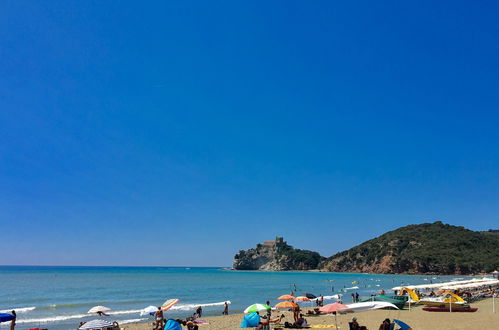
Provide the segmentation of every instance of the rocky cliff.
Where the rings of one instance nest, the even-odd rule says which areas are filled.
[[[317,269],[321,261],[326,260],[316,252],[305,250],[295,249],[291,246],[284,243],[282,244],[272,244],[270,245],[258,244],[257,247],[252,249],[239,251],[234,257],[233,268],[239,270],[263,270],[274,271],[297,270],[310,270]]]

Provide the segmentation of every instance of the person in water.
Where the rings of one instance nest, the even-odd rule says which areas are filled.
[[[156,320],[155,330],[158,330],[163,329],[165,320],[164,319],[163,310],[162,312],[161,307],[158,307],[158,309],[155,313],[155,322]]]
[[[196,310],[196,315],[197,313],[198,317],[201,317],[202,315],[202,308],[200,305]]]
[[[228,303],[226,302],[224,302],[224,309],[222,315],[228,315]]]

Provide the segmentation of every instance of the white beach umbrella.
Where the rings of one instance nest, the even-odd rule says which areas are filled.
[[[80,327],[79,328],[80,330],[84,330],[97,329],[109,328],[113,327],[113,323],[110,322],[105,320],[97,319],[95,320],[94,320],[87,322]]]
[[[149,314],[153,314],[159,309],[155,306],[152,306],[152,305],[145,308],[140,312],[140,316],[149,315]]]
[[[107,307],[103,306],[94,306],[87,312],[88,314],[97,313],[103,313],[107,311],[110,311],[111,309]]]

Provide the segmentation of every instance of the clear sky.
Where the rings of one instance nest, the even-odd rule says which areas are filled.
[[[296,247],[316,250],[327,256],[402,225],[439,220],[480,231],[499,227],[499,6],[497,1],[248,1],[2,1],[0,5],[0,264],[87,265],[165,265],[230,266],[234,253],[280,234]]]

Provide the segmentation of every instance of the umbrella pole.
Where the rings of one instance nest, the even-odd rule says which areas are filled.
[[[338,329],[337,322],[337,311],[335,314],[335,324],[336,330]]]

